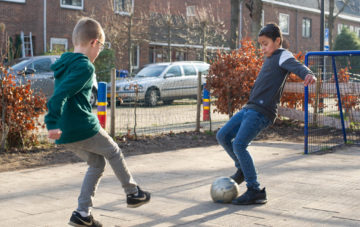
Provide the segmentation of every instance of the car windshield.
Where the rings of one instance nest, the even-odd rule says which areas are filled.
[[[165,65],[150,65],[140,70],[136,75],[136,77],[156,77],[160,76],[160,74],[164,71],[167,66]]]
[[[24,60],[12,66],[11,68],[17,71],[22,70],[30,63],[30,60],[28,59],[26,60]]]

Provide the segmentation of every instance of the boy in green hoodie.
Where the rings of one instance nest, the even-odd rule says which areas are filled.
[[[93,76],[95,69],[93,63],[104,47],[105,35],[101,26],[96,20],[89,18],[84,18],[79,20],[75,27],[72,35],[72,39],[74,47],[74,53],[64,53],[59,60],[52,65],[55,77],[55,87],[54,94],[47,103],[48,109],[48,113],[45,117],[45,121],[48,131],[48,138],[56,140],[56,144],[62,144],[68,149],[73,151],[89,165],[89,167],[85,175],[78,200],[78,209],[72,213],[69,224],[73,226],[87,226],[98,227],[103,225],[100,222],[96,221],[91,214],[92,200],[106,164],[105,159],[109,162],[116,176],[120,181],[127,196],[127,201],[128,207],[138,207],[150,201],[150,193],[142,190],[140,188],[134,180],[127,167],[122,153],[116,142],[101,127],[97,118],[92,112],[90,101],[91,92],[93,84]]]

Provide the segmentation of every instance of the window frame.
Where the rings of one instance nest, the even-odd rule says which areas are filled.
[[[7,2],[20,3],[26,3],[26,0],[0,0],[0,2],[3,1],[3,2]]]
[[[132,64],[131,68],[132,66],[132,69],[137,69],[139,68],[140,58],[140,49],[139,45],[133,45],[132,48],[132,57],[133,59]],[[136,51],[136,62],[134,62],[134,51]]]
[[[53,51],[53,45],[57,45],[56,44],[60,45],[64,45],[65,47],[65,51],[69,50],[68,49],[68,39],[64,38],[50,38],[50,51]]]
[[[114,0],[114,13],[117,14],[122,15],[129,16],[133,13],[134,9],[134,0],[129,0],[127,1],[131,1],[131,8],[130,12],[124,11],[119,11],[115,9],[117,9],[116,4],[116,0]],[[122,0],[118,0],[120,4],[120,1],[124,1]]]
[[[304,17],[302,21],[302,37],[305,38],[311,38],[312,36],[312,19],[307,17]],[[307,28],[309,33],[310,34],[304,34],[304,23],[305,21],[309,21],[309,27],[306,26],[308,24],[305,24],[305,29],[305,33],[307,33]]]
[[[360,38],[360,27],[355,27],[355,30],[354,28],[356,35],[357,33],[358,38]]]
[[[340,23],[339,23],[337,27],[338,27],[338,33],[336,34],[340,34],[341,33],[344,26],[344,24]]]
[[[84,8],[84,0],[81,0],[81,6],[77,6],[67,5],[62,3],[62,0],[60,0],[60,7],[63,8],[78,10],[83,10]]]
[[[196,6],[194,5],[189,5],[191,6],[186,6],[186,15],[187,17],[191,17],[196,16]]]
[[[279,26],[283,35],[289,35],[290,33],[290,15],[288,14],[283,13],[279,13]],[[281,17],[283,16],[287,17],[287,30],[289,30],[285,32],[281,26],[281,20],[282,22]]]

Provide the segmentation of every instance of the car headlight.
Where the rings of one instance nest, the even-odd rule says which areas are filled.
[[[116,85],[115,90],[115,92],[120,92],[121,88],[121,86]],[[111,91],[111,86],[107,86],[107,93],[110,93]]]
[[[125,85],[123,89],[126,91],[131,90],[135,90],[135,86],[138,86],[138,91],[142,91],[143,90],[143,86],[138,84],[127,84],[129,85]]]

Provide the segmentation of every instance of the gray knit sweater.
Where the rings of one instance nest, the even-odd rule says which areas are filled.
[[[250,96],[249,100],[245,108],[253,109],[261,113],[268,118],[273,122],[275,121],[277,114],[277,104],[279,104],[280,100],[287,77],[291,72],[295,74],[304,80],[307,74],[313,74],[311,70],[305,66],[295,59],[291,52],[284,49],[278,49],[269,57],[265,61],[253,87]]]

